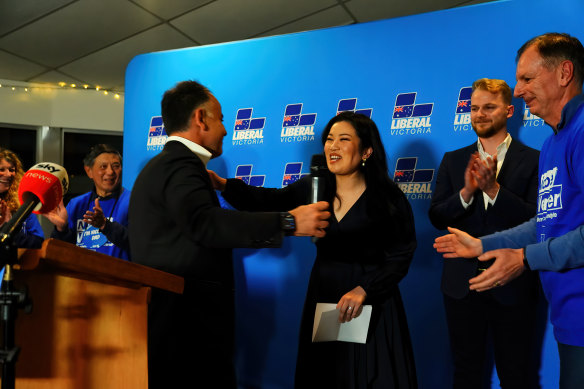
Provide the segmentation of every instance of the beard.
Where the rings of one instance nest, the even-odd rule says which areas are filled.
[[[506,124],[506,120],[503,122],[492,122],[488,127],[482,126],[483,127],[478,127],[475,122],[471,122],[471,126],[478,137],[483,138],[489,138],[499,133],[501,130],[505,128]]]

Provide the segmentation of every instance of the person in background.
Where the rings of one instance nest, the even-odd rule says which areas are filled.
[[[21,205],[18,198],[18,188],[21,180],[24,175],[22,164],[16,154],[9,150],[0,148],[0,228],[9,221]],[[14,236],[13,240],[16,247],[23,248],[40,248],[44,240],[44,235],[41,227],[36,215],[31,213],[24,222],[20,231]]]
[[[104,144],[98,144],[93,147],[83,160],[86,173],[94,184],[93,190],[70,200],[66,207],[62,203],[54,210],[44,215],[56,226],[50,237],[76,244],[77,246],[126,260],[130,259],[128,228],[128,212],[130,192],[121,186],[122,166],[122,158],[119,152],[111,146]]]
[[[414,220],[410,205],[404,194],[389,177],[385,151],[376,124],[366,116],[349,112],[343,112],[331,119],[323,131],[322,140],[328,169],[325,176],[325,200],[331,204],[331,217],[326,236],[316,241],[317,254],[310,278],[301,323],[295,379],[295,387],[299,389],[321,388],[374,389],[417,388],[417,381],[413,352],[406,317],[398,285],[408,271],[416,246]],[[250,211],[274,211],[288,209],[308,202],[311,188],[310,176],[302,179],[282,189],[256,188],[236,179],[226,180],[209,171],[215,187],[230,204],[239,209]],[[334,303],[339,311],[339,323],[347,322],[361,315],[364,303],[373,306],[366,344],[336,341],[312,343],[314,315],[317,303]]]
[[[518,50],[517,59],[515,96],[523,98],[531,113],[543,119],[554,130],[542,146],[539,161],[539,193],[536,217],[516,227],[477,239],[455,228],[449,228],[450,234],[436,239],[434,247],[447,258],[458,257],[478,257],[482,261],[495,261],[492,265],[481,274],[469,280],[471,290],[484,291],[503,286],[530,269],[539,271],[540,280],[550,308],[550,318],[558,345],[560,360],[560,389],[584,389],[584,283],[584,95],[582,89],[584,78],[584,46],[577,38],[563,33],[548,33],[530,39]]]
[[[507,120],[513,115],[512,92],[506,81],[482,78],[474,82],[471,100],[471,124],[478,138],[474,143],[463,148],[445,153],[439,168],[434,193],[429,211],[430,220],[436,228],[443,230],[448,226],[457,228],[476,236],[480,236],[513,227],[526,221],[535,215],[537,193],[539,152],[512,138],[507,130]],[[529,271],[505,286],[484,294],[469,290],[468,280],[483,271],[489,265],[474,259],[450,258],[443,261],[442,289],[454,366],[453,388],[479,389],[490,380],[491,372],[487,370],[487,344],[492,341],[496,368],[502,388],[537,388],[538,374],[532,359],[536,321],[538,287],[536,275]]]

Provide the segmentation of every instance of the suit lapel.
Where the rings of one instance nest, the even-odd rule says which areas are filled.
[[[505,179],[509,171],[516,168],[517,164],[519,164],[522,158],[522,154],[524,149],[523,145],[518,141],[514,139],[511,143],[507,152],[500,171],[498,175],[497,182],[501,183],[505,181]]]

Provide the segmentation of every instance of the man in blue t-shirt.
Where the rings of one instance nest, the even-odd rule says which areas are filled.
[[[122,158],[119,152],[111,146],[103,144],[95,145],[84,159],[84,167],[87,174],[94,184],[94,189],[88,193],[72,198],[65,208],[62,203],[53,211],[45,215],[55,226],[51,237],[74,243],[78,246],[123,259],[129,260],[128,215],[130,192],[121,186]]]
[[[483,261],[495,259],[494,264],[480,275],[469,280],[471,290],[483,291],[504,285],[527,270],[538,270],[543,289],[550,306],[550,319],[554,327],[554,335],[557,341],[560,359],[560,389],[584,388],[584,293],[584,97],[582,90],[584,75],[584,48],[579,40],[567,34],[549,33],[530,39],[518,50],[515,95],[524,99],[531,112],[544,120],[555,132],[545,140],[540,154],[539,167],[539,190],[536,217],[514,228],[476,239],[459,230],[449,228],[451,234],[436,239],[434,246],[445,258],[478,256]]]

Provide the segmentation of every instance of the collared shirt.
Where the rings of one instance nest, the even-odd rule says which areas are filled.
[[[497,165],[496,178],[499,173],[512,140],[512,139],[509,133],[506,137],[502,143],[497,146]],[[479,138],[477,141],[477,147],[481,160],[486,161],[488,157],[492,158],[492,156],[485,151]],[[485,193],[483,191],[483,197],[485,209],[487,209],[489,203],[492,207],[495,203],[499,193],[492,199]],[[460,194],[460,198],[464,208],[467,209],[472,203],[474,198],[473,196],[467,204]]]
[[[167,138],[167,142],[172,141],[177,141],[183,144],[191,150],[195,154],[200,158],[206,167],[207,164],[213,155],[207,150],[203,147],[194,142],[191,141],[183,137],[177,136],[170,136]]]

